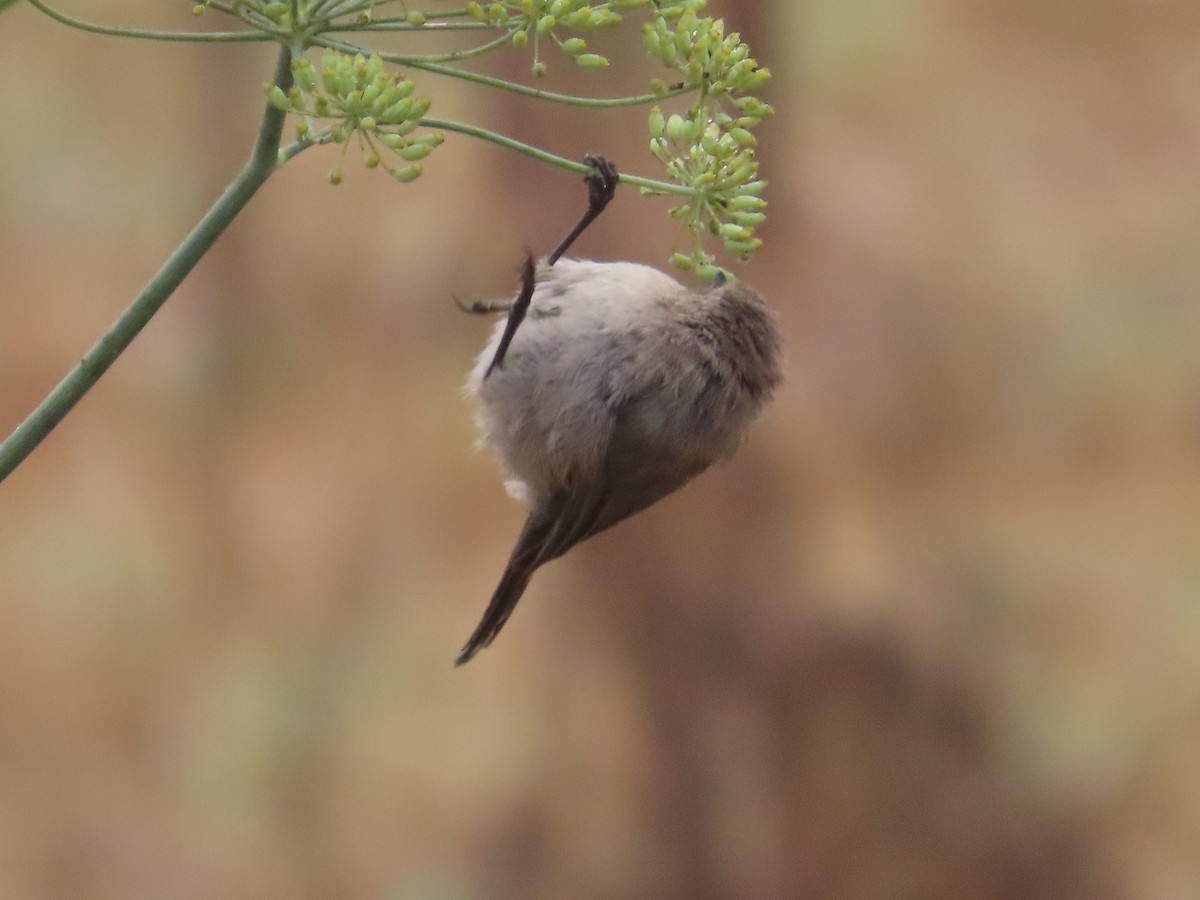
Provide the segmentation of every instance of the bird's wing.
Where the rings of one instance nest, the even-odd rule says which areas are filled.
[[[593,525],[603,504],[603,498],[596,485],[582,490],[568,485],[537,505],[526,520],[506,567],[480,622],[455,661],[456,666],[467,662],[481,649],[489,645],[508,619],[527,586],[534,571],[542,564],[561,555],[593,531]]]
[[[647,417],[647,408],[632,399],[618,410],[612,435],[598,471],[576,475],[544,501],[537,502],[526,521],[498,585],[478,625],[456,659],[456,666],[469,661],[478,651],[491,643],[508,619],[538,566],[562,555],[578,543],[644,509],[691,480],[713,461],[682,452],[681,448],[665,443],[657,424]]]

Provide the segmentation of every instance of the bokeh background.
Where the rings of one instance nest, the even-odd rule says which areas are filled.
[[[775,76],[764,95],[779,113],[760,130],[772,205],[760,256],[741,273],[773,302],[787,340],[786,385],[734,461],[542,571],[499,641],[463,670],[449,665],[485,604],[523,517],[476,438],[460,385],[489,325],[458,313],[451,300],[508,294],[524,247],[549,249],[581,210],[579,178],[453,135],[408,187],[349,162],[339,189],[323,182],[336,151],[309,150],[274,177],[100,385],[0,489],[0,895],[92,898],[1194,898],[1200,891],[1200,6],[1188,0],[981,3],[968,0],[713,0]],[[53,386],[134,295],[241,165],[254,135],[275,50],[130,42],[69,31],[21,2],[0,15],[0,425],[6,433]],[[479,122],[571,157],[603,151],[628,171],[656,177],[640,110],[578,113],[423,77],[441,116]],[[624,191],[577,251],[661,265],[684,237],[664,215],[669,203]],[[661,70],[617,36],[597,39],[615,64],[600,76],[551,61],[550,87],[609,96],[636,89]],[[69,9],[94,20],[194,28],[187,4],[78,0]],[[523,78],[529,61],[513,52],[491,60],[495,71]]]

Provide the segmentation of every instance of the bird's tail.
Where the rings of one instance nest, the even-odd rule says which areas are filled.
[[[531,579],[535,567],[521,564],[520,560],[510,559],[501,579],[478,625],[455,660],[455,666],[459,666],[469,661],[481,649],[489,645],[508,619]]]
[[[525,523],[499,583],[479,624],[455,660],[456,666],[466,663],[481,649],[488,646],[505,624],[538,567],[560,556],[577,543],[596,531],[604,506],[602,493],[562,490],[536,506]]]

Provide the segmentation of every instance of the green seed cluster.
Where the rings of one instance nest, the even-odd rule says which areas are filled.
[[[646,49],[666,66],[682,73],[689,84],[703,84],[710,94],[749,94],[763,86],[770,77],[768,70],[759,68],[737,32],[725,36],[723,19],[697,18],[694,6],[702,6],[701,0],[693,0],[686,8],[679,9],[672,28],[670,16],[664,14],[647,23],[643,31]]]
[[[671,216],[684,222],[697,237],[695,252],[690,256],[678,254],[671,261],[681,268],[694,269],[700,277],[710,280],[719,272],[699,243],[705,230],[720,238],[728,253],[745,260],[760,247],[762,242],[754,233],[755,226],[764,222],[766,201],[760,198],[766,183],[757,178],[758,165],[754,155],[755,138],[748,129],[735,125],[736,120],[724,112],[711,113],[695,106],[686,115],[674,114],[666,119],[657,106],[650,114],[651,152],[662,161],[669,176],[675,181],[693,189],[694,193],[687,201],[671,210]]]
[[[670,178],[695,192],[687,201],[671,211],[672,216],[686,223],[696,238],[692,254],[677,253],[671,260],[678,267],[694,270],[700,278],[712,281],[721,271],[700,243],[705,231],[720,238],[727,252],[742,260],[750,257],[763,243],[753,232],[765,219],[764,181],[759,179],[753,130],[773,109],[750,93],[762,87],[770,77],[768,69],[760,68],[736,32],[725,36],[723,20],[697,17],[696,10],[704,7],[704,0],[657,4],[660,16],[643,28],[646,49],[684,77],[684,84],[696,86],[698,97],[687,111],[666,116],[658,106],[649,115],[650,151],[663,163]]]
[[[645,6],[650,0],[612,0],[594,4],[587,0],[529,0],[483,3],[472,1],[466,5],[467,13],[477,20],[509,31],[513,45],[521,49],[533,41],[534,60],[531,72],[537,77],[543,76],[548,69],[540,57],[541,41],[550,40],[582,68],[601,69],[608,66],[609,60],[600,54],[586,52],[588,43],[581,37],[561,38],[560,30],[590,31],[619,24],[622,16],[614,10]]]
[[[610,60],[588,49],[587,33],[620,24],[627,11],[643,9],[649,18],[643,29],[644,48],[670,71],[672,77],[652,80],[648,96],[616,98],[631,103],[659,101],[649,114],[650,151],[663,165],[672,184],[642,180],[643,192],[684,198],[670,213],[692,233],[692,252],[675,253],[671,262],[710,282],[723,273],[703,247],[715,235],[729,255],[745,261],[762,246],[756,230],[765,220],[764,182],[759,176],[755,130],[774,110],[755,95],[770,79],[770,71],[759,66],[737,33],[725,34],[724,21],[701,16],[708,0],[469,0],[463,7],[439,13],[410,10],[404,0],[358,0],[348,3],[319,0],[229,0],[216,6],[298,48],[326,42],[319,37],[341,20],[353,20],[356,31],[393,30],[433,33],[428,21],[468,16],[496,31],[497,38],[462,54],[449,54],[445,59],[457,59],[496,49],[506,43],[532,50],[532,73],[537,78],[547,73],[540,49],[551,44],[582,68],[603,69]],[[414,82],[385,71],[383,62],[376,54],[325,50],[318,66],[300,57],[293,65],[294,85],[289,91],[267,85],[272,104],[302,117],[295,131],[300,142],[341,144],[343,157],[353,139],[369,167],[382,166],[401,182],[410,182],[422,174],[422,161],[443,139],[440,134],[416,133],[430,106],[429,98],[414,96]],[[401,10],[376,22],[373,14],[395,1]],[[340,163],[328,175],[338,184],[344,175]],[[200,13],[212,0],[192,0]]]
[[[422,172],[421,161],[444,140],[440,134],[412,135],[430,106],[430,98],[414,96],[415,83],[398,74],[386,72],[379,56],[349,55],[327,50],[321,58],[319,71],[307,58],[292,63],[294,87],[286,94],[276,86],[268,86],[269,99],[277,108],[304,116],[296,128],[297,140],[310,143],[337,143],[347,147],[354,138],[363,152],[365,166],[372,168],[382,165],[381,148],[397,157],[398,163],[383,167],[401,182],[413,182]],[[336,185],[343,178],[340,164],[329,173],[330,181]],[[331,124],[318,126],[319,120],[333,120]]]

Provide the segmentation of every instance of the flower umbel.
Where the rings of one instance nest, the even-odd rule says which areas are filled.
[[[649,0],[611,0],[593,5],[589,0],[519,0],[519,2],[468,2],[466,12],[477,21],[508,30],[513,45],[522,48],[532,43],[533,63],[531,70],[537,78],[546,74],[546,64],[541,58],[540,50],[544,42],[551,42],[581,67],[595,69],[608,67],[608,59],[599,54],[585,52],[588,44],[580,37],[562,37],[560,32],[569,31],[587,32],[620,24],[623,19],[613,8],[644,6]]]
[[[352,139],[356,140],[368,168],[382,166],[401,182],[410,182],[421,174],[419,162],[444,140],[437,132],[413,136],[430,106],[429,98],[414,95],[415,84],[398,73],[389,73],[378,56],[350,55],[328,50],[322,55],[319,71],[307,58],[293,61],[292,69],[295,85],[286,93],[274,86],[268,87],[268,94],[275,107],[304,116],[296,127],[297,140],[303,143],[336,143],[347,147]],[[342,174],[340,164],[330,174],[331,183],[340,183]],[[397,158],[392,166],[383,161],[385,156]]]
[[[691,230],[695,238],[692,254],[676,253],[672,258],[673,265],[694,270],[701,279],[711,281],[721,272],[701,244],[705,231],[720,237],[727,251],[742,260],[750,257],[763,243],[753,232],[765,219],[764,181],[759,179],[753,130],[773,109],[750,93],[762,87],[770,77],[769,70],[759,67],[736,32],[725,36],[723,20],[697,17],[696,10],[704,7],[704,0],[685,0],[679,3],[656,3],[660,16],[646,25],[643,32],[646,49],[684,77],[685,84],[696,87],[696,99],[686,111],[667,116],[656,106],[649,115],[650,151],[663,163],[670,178],[693,191],[691,198],[670,212]],[[642,188],[644,194],[665,193],[651,188]]]

